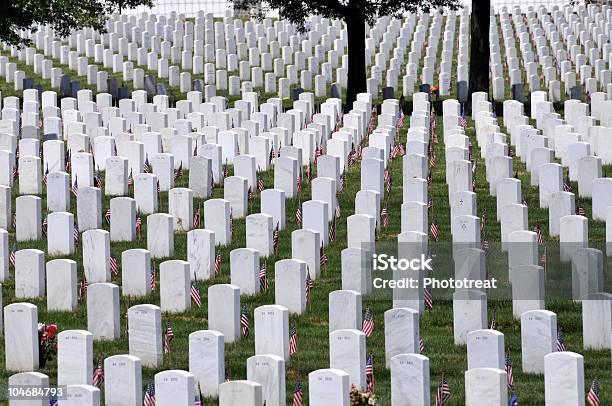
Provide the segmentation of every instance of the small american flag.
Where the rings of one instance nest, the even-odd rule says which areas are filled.
[[[76,198],[78,194],[78,178],[75,174],[75,180],[71,187],[71,194]]]
[[[135,228],[136,234],[139,236],[141,234],[142,226],[142,220],[140,216],[137,216],[135,224]]]
[[[67,173],[71,173],[71,153],[69,149],[66,158],[65,166],[65,170]],[[116,156],[116,153],[115,154]]]
[[[104,373],[103,369],[102,362],[99,360],[97,365],[93,373],[93,378],[92,385],[100,389],[104,380]]]
[[[48,180],[48,176],[49,172],[48,165],[46,167],[45,173],[42,180],[44,185],[47,185]]]
[[[48,218],[46,215],[42,223],[42,231],[45,236],[47,236],[48,224]]]
[[[12,171],[13,181],[16,181],[19,176],[19,161],[17,157],[16,159],[16,163],[13,167],[13,173]]]
[[[248,312],[246,306],[247,305],[243,305],[241,312],[240,321],[242,336],[242,337],[247,338],[249,335],[250,330],[249,323],[249,319]]]
[[[337,224],[336,217],[334,217],[334,218],[331,225],[329,229],[328,235],[330,242],[333,241],[335,241],[336,237],[336,231]]]
[[[400,108],[398,114],[397,129],[399,129],[403,127],[404,125],[405,116],[403,111],[401,107]]]
[[[175,181],[183,176],[182,162],[181,160],[179,167],[175,172],[174,175],[174,179]]]
[[[565,178],[563,184],[563,191],[566,192],[572,192],[572,186],[569,176]]]
[[[88,284],[88,283],[85,277],[79,282],[78,299],[81,299],[85,297],[87,292]]]
[[[460,124],[465,130],[467,127],[468,123],[466,118],[464,109],[463,109],[460,120]]]
[[[346,175],[342,174],[339,179],[339,190],[340,194],[344,189],[345,185],[345,176]]]
[[[433,207],[433,200],[431,197],[428,201],[427,206],[428,209],[432,209]]]
[[[16,257],[16,251],[17,249],[16,242],[13,242],[13,245],[11,250],[10,257],[9,259],[11,264],[15,267]]]
[[[193,228],[198,228],[200,227],[201,217],[201,212],[199,207],[194,214],[193,223]]]
[[[576,210],[576,214],[582,216],[586,216],[586,213],[584,207],[580,206],[578,206]]]
[[[399,154],[400,150],[399,151],[399,146],[397,143],[393,148],[390,154],[390,156],[391,160],[395,159]]]
[[[436,218],[435,217],[432,221],[430,228],[430,234],[432,238],[436,241],[439,241],[440,235],[440,233]]]
[[[339,204],[336,204],[335,211],[335,216],[336,218],[340,218],[341,216],[341,209]]]
[[[109,261],[110,270],[114,276],[118,274],[118,264],[117,259],[114,253],[114,252],[111,251]]]
[[[321,245],[320,248],[320,266],[323,266],[327,264],[328,262],[328,257],[325,252],[324,249],[323,245]]]
[[[541,228],[539,224],[537,224],[534,229],[533,231],[536,233],[536,236],[538,244],[542,245],[543,243],[543,234]]]
[[[373,391],[375,384],[374,372],[373,367],[373,359],[371,354],[370,354],[367,359],[365,370],[366,378],[366,383],[368,392],[369,392]]]
[[[164,336],[163,345],[164,353],[167,353],[166,354],[171,352],[171,343],[174,337],[174,334],[169,322],[168,320],[166,323],[166,328]]]
[[[161,190],[159,179],[157,179],[157,192],[158,194],[162,191]],[[159,199],[159,196],[158,197]]]
[[[217,276],[221,273],[222,258],[220,254],[217,254],[215,258],[215,276]]]
[[[290,333],[289,344],[289,354],[292,355],[296,353],[298,349],[298,338],[297,334],[296,321],[294,320],[293,319]]]
[[[111,210],[109,207],[105,213],[105,216],[104,216],[107,223],[108,224],[112,223],[111,222]]]
[[[425,347],[424,341],[422,337],[420,337],[419,340],[419,353],[421,354],[425,353],[426,348]]]
[[[131,169],[127,179],[127,184],[128,188],[133,186],[134,185],[134,181],[132,169]]]
[[[278,250],[280,237],[279,225],[278,221],[275,228],[273,231],[273,237],[272,235],[273,248],[275,255]]]
[[[265,190],[265,186],[264,182],[262,178],[258,178],[257,185],[258,183],[258,188],[259,192],[263,192]]]
[[[251,202],[254,200],[254,193],[250,185],[248,188],[247,197],[248,195],[248,201]]]
[[[103,183],[96,170],[93,181],[94,181],[94,187],[101,188],[103,187]]]
[[[78,246],[79,242],[79,235],[80,231],[79,230],[78,225],[75,221],[73,228],[73,234],[74,242],[75,246]]]
[[[302,186],[303,180],[302,182],[302,177],[301,173],[299,173],[297,179],[297,191],[298,193],[301,192],[302,188],[303,184]]]
[[[449,388],[448,381],[443,373],[438,387],[436,396],[434,404],[436,406],[443,406],[447,402],[451,395],[450,386]]]
[[[306,168],[306,175],[309,182],[312,180],[312,166],[310,160]]]
[[[427,287],[424,287],[423,294],[424,304],[426,309],[429,310],[433,310],[433,297],[431,293]]]
[[[389,218],[387,206],[385,203],[385,207],[381,210],[381,214],[380,215],[382,223],[385,228],[388,227],[389,223]]]
[[[148,159],[148,155],[147,154],[145,161],[143,165],[143,172],[146,173],[150,173],[151,169],[150,168],[150,164]]]
[[[293,406],[303,406],[302,399],[303,395],[302,390],[302,386],[300,382],[299,381],[295,383],[293,394]]]
[[[493,311],[492,318],[490,325],[490,329],[493,330],[497,330],[498,326],[498,325],[496,317],[496,310],[494,307]]]
[[[509,352],[506,352],[505,363],[505,370],[507,374],[507,384],[509,388],[513,388],[514,386],[513,368],[511,359],[510,354]]]
[[[487,218],[488,217],[486,208],[484,208],[482,212],[480,226],[480,231],[482,232],[486,224]]]
[[[361,158],[362,156],[363,151],[363,147],[360,143],[357,149],[357,154],[358,158]]]
[[[267,275],[267,263],[264,263],[264,266],[260,269],[259,274],[260,286],[260,290],[264,292],[268,290],[269,288],[269,283]]]
[[[155,388],[154,383],[150,382],[147,387],[147,389],[145,393],[143,404],[143,406],[156,406],[155,392]]]
[[[12,220],[12,225],[13,229],[16,229],[17,223],[17,218],[16,213],[17,212],[13,213]]]
[[[428,187],[432,185],[433,181],[433,177],[431,169],[430,169],[427,176],[427,183]]]
[[[482,250],[486,253],[484,254],[487,255],[490,247],[489,244],[488,240],[484,239],[481,245]]]
[[[540,259],[540,264],[543,268],[544,273],[546,276],[547,270],[547,261],[546,248],[544,252],[541,256]]]
[[[156,289],[156,275],[155,266],[154,262],[151,263],[150,278],[150,286],[151,292],[154,292]]]
[[[363,321],[362,330],[366,337],[370,337],[372,335],[374,328],[374,324],[373,315],[371,310],[370,307],[366,307],[366,311],[364,320]]]
[[[557,334],[556,347],[556,351],[558,352],[562,352],[566,351],[566,349],[564,341],[564,335],[561,329],[560,328]]]
[[[519,405],[517,396],[515,392],[513,390],[512,392],[510,401],[509,406],[517,406]]]
[[[598,382],[597,379],[593,380],[593,381],[587,396],[587,400],[589,404],[589,406],[600,406],[601,404],[600,398],[599,395],[600,391],[600,387]]]
[[[390,172],[389,175],[389,176],[386,182],[386,192],[387,194],[391,194],[392,190],[392,176]]]
[[[57,406],[58,404],[58,402],[57,395],[53,394],[55,395],[52,395],[49,401],[49,405],[52,406]]]
[[[295,214],[295,218],[297,225],[301,226],[302,224],[302,211],[301,202],[299,202],[296,209]]]
[[[309,269],[307,269],[306,281],[305,285],[306,293],[306,297],[307,301],[309,301],[311,297],[311,291],[314,287],[314,283],[310,275]]]
[[[202,307],[201,296],[199,290],[197,286],[197,280],[193,282],[192,281],[190,291],[192,300],[197,307],[200,308]]]

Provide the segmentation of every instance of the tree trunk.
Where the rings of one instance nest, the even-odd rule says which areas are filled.
[[[350,111],[358,93],[367,91],[366,80],[365,49],[365,21],[362,15],[355,14],[346,15],[345,20],[347,26],[348,48],[348,55],[349,59],[346,98],[344,108],[345,113]]]
[[[471,30],[470,58],[469,81],[469,91],[468,104],[471,104],[471,93],[480,91],[489,93],[489,69],[490,51],[489,36],[490,14],[490,0],[472,0]]]

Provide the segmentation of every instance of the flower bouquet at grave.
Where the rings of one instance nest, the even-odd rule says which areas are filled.
[[[39,351],[39,364],[41,368],[45,367],[47,361],[52,359],[53,355],[57,353],[57,344],[56,342],[57,328],[56,324],[52,324],[38,323]]]
[[[362,406],[375,405],[377,404],[376,399],[376,395],[371,391],[365,392],[360,390],[353,384],[350,391],[350,406]]]

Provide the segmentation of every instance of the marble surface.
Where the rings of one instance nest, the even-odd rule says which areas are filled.
[[[329,330],[330,333],[337,330],[348,329],[362,329],[362,299],[361,294],[355,291],[347,290],[337,290],[329,293],[329,306],[328,310]]]
[[[209,198],[211,194],[211,187],[212,165],[212,159],[202,156],[195,156],[190,159],[190,164],[189,179],[188,183],[189,187],[193,192],[195,198]]]
[[[104,375],[105,403],[108,406],[130,406],[142,404],[142,367],[140,359],[131,355],[115,355],[107,357],[104,361]]]
[[[16,218],[17,222],[16,227],[16,241],[25,241],[38,240],[42,238],[41,199],[40,197],[28,195],[27,195],[17,197],[15,202],[16,210]]]
[[[154,213],[146,217],[147,225],[147,248],[149,251],[152,258],[162,258],[174,256],[174,233],[173,229],[174,223],[174,216],[164,213]]]
[[[285,360],[289,360],[289,313],[288,309],[280,305],[264,305],[255,309],[253,314],[255,333],[255,354],[259,355],[268,354],[272,354],[280,357]]]
[[[215,232],[205,229],[195,229],[187,232],[187,257],[190,267],[191,280],[207,280],[214,277],[215,245]]]
[[[69,259],[55,259],[46,263],[46,273],[47,309],[51,311],[65,311],[70,312],[74,310],[78,304],[77,299],[77,263]]]
[[[347,217],[347,247],[363,248],[371,251],[371,252],[375,251],[376,229],[376,223],[374,217],[364,214],[355,214]]]
[[[43,373],[37,372],[22,372],[9,376],[8,380],[8,384],[12,386],[19,386],[23,385],[32,386],[49,386],[49,377]],[[48,406],[49,401],[45,399],[32,399],[27,401],[25,400],[21,401],[19,405],[30,406]]]
[[[287,199],[293,198],[297,192],[297,186],[296,182],[298,174],[298,162],[296,159],[282,155],[279,157],[274,159],[274,189],[278,189],[284,191]]]
[[[66,212],[53,212],[48,215],[48,224],[47,253],[51,256],[65,256],[73,254],[75,249],[74,244],[73,232],[74,228],[74,217],[72,213]]]
[[[161,311],[158,306],[146,304],[132,306],[128,309],[129,343],[129,354],[138,357],[141,361],[143,366],[155,368],[159,366],[163,361],[162,342]]]
[[[594,220],[605,220],[605,212],[606,208],[612,205],[612,179],[606,178],[600,178],[592,181],[592,215]]]
[[[82,235],[83,259],[83,267],[86,278],[89,283],[106,282],[111,282],[110,261],[110,235],[108,231],[98,229],[85,231]]]
[[[122,288],[122,295],[127,296],[144,296],[151,292],[150,282],[151,262],[150,251],[143,249],[130,249],[122,252],[121,268]]]
[[[57,373],[58,385],[92,385],[93,357],[93,336],[90,332],[83,330],[63,330],[57,336],[57,344],[58,348],[57,357]]]
[[[193,193],[190,189],[184,188],[172,188],[168,194],[168,213],[174,217],[174,231],[180,231],[187,232],[193,227],[193,215],[194,211],[193,204]]]
[[[328,219],[332,219],[335,214],[336,206],[338,205],[336,193],[336,187],[335,180],[331,178],[326,178],[318,176],[312,180],[311,185],[311,194],[313,200],[318,200],[323,201],[327,203],[328,215]]]
[[[47,176],[47,185],[46,189],[47,197],[47,212],[58,211],[68,211],[70,207],[70,176],[64,172],[50,172]]]
[[[237,341],[240,337],[241,333],[239,321],[240,315],[240,290],[237,286],[229,284],[216,284],[209,287],[208,292],[208,329],[221,332],[225,337],[225,342],[230,343]]]
[[[135,200],[128,197],[116,197],[110,200],[111,217],[110,232],[110,237],[112,242],[127,241],[133,241],[136,235],[135,229],[136,217]]]
[[[7,186],[0,185],[0,228],[4,230],[8,230],[12,228],[12,203],[11,188]]]
[[[91,187],[82,187],[80,185],[77,197],[77,223],[81,232],[88,230],[101,228],[102,220],[102,214],[101,191],[99,188]]]
[[[592,293],[587,296],[587,299],[582,301],[582,317],[583,345],[585,349],[607,349],[610,344],[609,339],[612,334],[612,294],[600,292],[598,293]]]
[[[290,313],[302,314],[306,309],[307,302],[306,297],[305,288],[307,272],[305,262],[293,259],[285,259],[276,262],[274,269],[275,277],[274,276],[275,303],[287,308]]]
[[[155,374],[155,384],[156,406],[190,405],[193,401],[195,392],[195,380],[193,375],[188,372],[180,370],[167,370]]]
[[[556,351],[557,331],[557,317],[555,313],[545,310],[536,310],[523,313],[521,317],[521,340],[522,362],[522,369],[524,373],[533,373],[544,374],[544,357],[549,354]]]
[[[94,336],[94,340],[113,340],[119,338],[120,330],[119,286],[109,283],[94,283],[88,285],[87,292],[87,330],[91,332]]]
[[[224,199],[230,202],[231,211],[234,219],[239,219],[245,217],[248,212],[248,184],[247,179],[237,176],[230,176],[226,178],[225,177],[223,190],[224,194]]]
[[[557,352],[546,355],[544,359],[544,376],[545,404],[556,405],[571,406],[569,405],[581,406],[585,406],[585,397],[584,360],[582,355],[572,352],[567,351],[565,352]]]
[[[246,295],[253,295],[260,292],[260,283],[259,276],[260,264],[259,251],[251,248],[238,248],[230,251],[230,272],[231,284],[236,286],[240,289],[240,293]]]
[[[247,379],[262,385],[262,392],[263,400],[267,406],[284,406],[286,402],[285,363],[284,359],[275,355],[268,354],[264,355],[255,355],[247,359]]]
[[[377,228],[380,227],[380,210],[381,212],[380,193],[370,190],[361,190],[356,193],[355,198],[355,214],[364,214],[372,216],[375,219]]]
[[[163,312],[179,313],[187,310],[191,308],[190,283],[190,271],[188,262],[180,260],[169,260],[161,263],[159,267],[160,281],[160,305]]]
[[[218,392],[219,384],[225,381],[224,335],[218,331],[208,330],[193,331],[189,336],[189,372],[193,374],[196,382],[205,397],[213,396],[214,397],[218,396]]]
[[[319,278],[321,270],[320,269],[320,235],[313,230],[299,229],[293,231],[291,234],[291,249],[292,251],[291,258],[303,261],[306,263],[307,268],[310,272],[311,278],[315,280]]]
[[[474,330],[478,330],[485,329],[487,325],[487,302],[485,293],[477,290],[469,289],[471,290],[458,290],[453,293],[453,323],[454,341],[455,345],[465,345],[467,342],[467,337],[468,333]]]
[[[364,249],[360,248],[347,248],[341,251],[342,285],[342,290],[353,290],[365,295],[371,292],[372,288],[371,281],[372,264],[370,260],[370,253]]]
[[[418,354],[399,354],[390,359],[391,387],[391,401],[393,405],[430,406],[430,363],[428,357]]]
[[[112,156],[106,159],[106,167],[105,174],[104,191],[106,196],[122,196],[127,195],[128,189],[127,181],[129,173],[128,170],[128,161],[126,158],[119,156]],[[133,172],[131,176],[135,176]]]
[[[279,226],[279,230],[283,230],[285,226],[286,213],[285,208],[285,191],[278,189],[266,189],[260,193],[261,213],[267,214],[273,217],[273,227],[276,227],[277,223]]]
[[[467,345],[468,369],[483,368],[492,368],[503,369],[505,364],[505,357],[504,334],[496,330],[484,329],[471,331],[467,336]]]
[[[400,354],[420,354],[419,343],[420,334],[419,327],[419,312],[413,309],[407,308],[395,308],[386,311],[384,314],[385,354],[386,366],[389,367],[393,357]]]
[[[232,237],[230,225],[230,205],[228,201],[223,199],[209,199],[204,202],[204,212],[203,216],[204,220],[204,228],[214,232],[216,245],[227,245],[231,243]]]
[[[37,157],[27,156],[21,156],[19,159],[19,194],[42,194],[42,180],[41,159]]]
[[[162,192],[166,192],[174,187],[174,155],[167,153],[159,153],[150,158],[150,163],[151,163],[153,172],[157,177],[159,181],[160,189]]]
[[[257,250],[262,257],[267,257],[273,254],[273,234],[274,228],[273,221],[273,217],[269,215],[261,213],[248,215],[246,218],[246,247]]]
[[[236,380],[223,383],[219,386],[219,405],[259,406],[263,404],[263,387],[258,383],[247,380]]]
[[[16,251],[15,258],[15,297],[20,298],[32,298],[45,296],[45,273],[44,252],[36,249],[23,249]]]
[[[66,399],[61,401],[62,406],[100,406],[100,391],[98,388],[88,385],[68,385],[66,389]]]
[[[350,375],[349,382],[359,388],[365,389],[366,385],[365,368],[366,360],[365,335],[362,331],[347,329],[345,330],[337,330],[329,334],[329,346],[330,368],[339,369],[344,371]]]
[[[349,393],[350,387],[350,378],[349,374],[342,370],[329,368],[331,369],[320,369],[309,373],[308,380],[309,402],[310,406],[325,406],[329,405],[346,406],[350,405]]]
[[[328,228],[330,220],[328,217],[327,203],[317,200],[309,200],[302,203],[302,229],[309,229],[319,233],[323,246],[326,247],[329,242]]]
[[[4,307],[4,318],[5,368],[10,371],[23,372],[31,372],[38,368],[39,364],[39,352],[37,326],[38,320],[38,314],[36,305],[28,303],[14,303]]]
[[[466,406],[499,405],[504,405],[508,404],[507,376],[504,370],[492,368],[478,368],[465,371],[465,388],[466,398],[465,402]]]
[[[134,198],[136,202],[136,210],[145,215],[157,212],[158,208],[157,175],[149,173],[141,173],[134,176]]]

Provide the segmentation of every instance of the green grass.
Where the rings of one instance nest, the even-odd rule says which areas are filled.
[[[316,281],[308,311],[304,315],[289,317],[297,322],[300,351],[286,363],[287,399],[290,403],[293,386],[298,379],[303,383],[305,405],[308,401],[308,372],[329,366],[328,329],[328,294],[341,288],[341,270],[340,253],[346,246],[346,216],[353,212],[355,194],[359,190],[360,164],[359,160],[348,172],[344,191],[338,196],[342,215],[338,222],[337,239],[325,250],[330,262],[322,270],[320,279]],[[464,373],[467,366],[466,348],[453,346],[452,301],[434,297],[434,309],[423,314],[420,320],[420,329],[426,348],[425,354],[430,358],[431,392],[433,402],[440,373],[445,373],[453,394],[447,405],[464,405]],[[204,306],[176,315],[162,314],[162,322],[170,321],[175,334],[171,353],[159,368],[143,368],[143,391],[156,372],[168,369],[188,369],[188,335],[194,331],[207,328],[207,288],[214,283],[229,283],[229,251],[245,246],[245,220],[235,220],[233,241],[230,246],[217,249],[223,259],[221,275],[213,280],[198,282]],[[551,300],[546,302],[546,308],[557,313],[558,324],[564,329],[567,349],[585,355],[585,388],[595,376],[600,380],[602,404],[612,403],[612,393],[606,389],[612,387],[609,351],[583,351],[582,346],[581,305],[568,300]],[[511,300],[494,301],[488,305],[497,309],[498,329],[504,333],[506,345],[512,355],[516,389],[521,405],[540,405],[544,403],[543,376],[521,373],[521,345],[520,322],[513,319]],[[373,335],[367,339],[367,352],[373,355],[376,380],[375,391],[381,405],[390,405],[390,374],[384,367],[384,336],[383,313],[392,307],[391,301],[365,296],[363,305],[371,307],[376,325]],[[309,184],[306,180],[300,196],[286,201],[286,229],[281,231],[278,255],[267,261],[271,290],[258,295],[241,297],[251,313],[258,306],[274,303],[274,261],[291,256],[290,233],[298,227],[293,217],[298,202],[309,200],[311,193]],[[440,143],[434,145],[437,159],[429,194],[433,202],[430,219],[435,216],[439,224],[442,243],[450,242],[450,213],[447,187],[444,180],[445,161],[441,116],[437,121]],[[478,216],[486,207],[489,219],[482,234],[492,243],[499,240],[500,226],[496,221],[496,200],[489,195],[489,186],[485,178],[485,166],[475,141],[472,121],[466,132],[474,145],[474,155],[478,162],[476,175]],[[394,181],[393,191],[386,199],[390,216],[390,225],[381,231],[378,244],[394,243],[400,230],[400,209],[402,201],[402,169],[401,158],[390,163]],[[128,352],[128,342],[124,332],[124,315],[128,307],[142,303],[159,304],[159,290],[144,298],[121,298],[121,339],[94,343],[94,360]],[[39,321],[58,324],[59,330],[87,329],[85,301],[81,301],[76,311],[72,313],[47,311],[45,299],[27,300],[39,307]],[[522,182],[522,194],[529,204],[529,229],[539,223],[547,236],[548,210],[538,208],[538,189],[530,186],[529,174],[519,159],[515,158],[512,165]],[[254,354],[253,330],[250,337],[225,346],[226,365],[233,379],[246,379],[246,359]],[[490,271],[496,274],[507,274],[507,258],[493,247],[487,260]],[[146,248],[146,221],[143,221],[142,237],[131,243],[113,243],[112,248],[117,255],[121,272],[121,251],[131,248]],[[605,223],[589,220],[589,240],[600,244],[605,241]],[[186,233],[176,233],[174,259],[186,259]],[[14,296],[14,280],[4,282],[4,305],[19,301]],[[46,240],[18,243],[18,249],[35,248],[46,250]],[[41,372],[49,375],[52,383],[56,382],[57,365],[54,358]],[[0,382],[12,374],[4,369],[4,346],[0,344]],[[81,246],[71,258],[77,261],[79,278],[83,275]],[[261,174],[268,189],[273,186],[273,169]],[[0,86],[3,96],[20,94],[3,82]],[[250,213],[260,212],[260,202],[258,193],[250,209]],[[162,193],[160,212],[167,212],[167,193]],[[589,200],[581,199],[580,203],[590,216],[591,205]],[[34,77],[32,69],[21,62],[18,67]],[[175,186],[187,187],[188,172]],[[399,141],[405,142],[407,128],[402,128]],[[222,188],[215,188],[214,197],[223,197]],[[120,284],[120,275],[113,275],[113,283]],[[216,405],[216,399],[207,399],[204,404]],[[109,207],[109,199],[104,197],[103,210]],[[194,207],[200,207],[202,199],[194,199]],[[46,207],[46,195],[42,194],[42,208]],[[13,199],[17,197],[18,186],[13,187]],[[612,278],[612,273],[606,267],[606,279]],[[36,79],[47,89],[50,83]],[[77,212],[73,198],[71,212]],[[11,230],[9,245],[15,239]],[[456,97],[455,88],[451,97]]]

